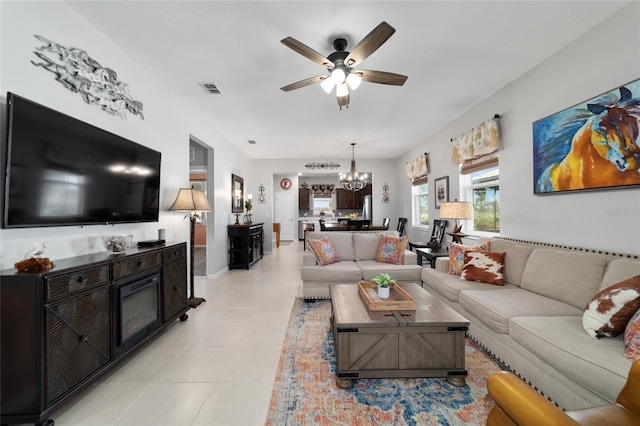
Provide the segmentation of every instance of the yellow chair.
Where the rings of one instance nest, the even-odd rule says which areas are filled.
[[[606,405],[571,411],[563,411],[510,372],[504,371],[492,374],[488,380],[488,394],[495,401],[495,406],[489,414],[487,421],[487,426],[501,426],[505,425],[532,426],[550,425],[557,426],[573,425],[592,426],[640,425],[640,360],[636,360],[632,365],[627,381],[618,396],[615,404]]]

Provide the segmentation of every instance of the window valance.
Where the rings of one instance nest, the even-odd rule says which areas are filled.
[[[492,154],[498,152],[500,143],[499,136],[498,121],[499,115],[498,115],[453,139],[452,160],[452,164],[457,164],[487,156]]]
[[[427,182],[427,176],[429,172],[428,156],[427,152],[412,161],[406,162],[406,167],[407,177],[411,180],[413,185],[419,185],[423,184]]]

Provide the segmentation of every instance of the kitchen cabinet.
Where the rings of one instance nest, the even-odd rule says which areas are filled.
[[[363,197],[372,194],[372,187],[370,183],[366,187],[359,191],[353,191],[342,189],[336,189],[336,209],[341,210],[357,210],[362,209],[363,205]]]
[[[311,190],[307,188],[301,188],[298,190],[299,202],[299,210],[309,210],[310,208],[310,198]]]

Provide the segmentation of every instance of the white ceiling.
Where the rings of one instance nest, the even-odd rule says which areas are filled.
[[[356,158],[397,158],[462,114],[580,36],[630,2],[598,1],[331,1],[69,1],[71,6],[171,89],[205,113],[218,131],[253,159],[314,159],[320,161],[352,157],[350,142],[356,142]],[[389,86],[365,82],[352,94],[349,108],[340,111],[334,96],[326,95],[317,84],[286,93],[279,87],[324,73],[323,68],[280,43],[288,35],[326,56],[334,51],[332,43],[337,36],[347,38],[349,51],[382,20],[388,22],[397,31],[383,46],[362,63],[360,68],[400,73],[409,77],[404,87]],[[207,95],[198,82],[215,82],[223,95]],[[136,88],[132,84],[131,93],[135,98]]]

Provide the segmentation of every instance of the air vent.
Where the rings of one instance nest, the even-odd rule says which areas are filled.
[[[198,84],[203,88],[206,92],[210,94],[221,94],[221,92],[215,84],[216,83],[208,82],[202,82]]]
[[[254,145],[256,144],[256,141],[254,140],[248,140],[248,143]]]

